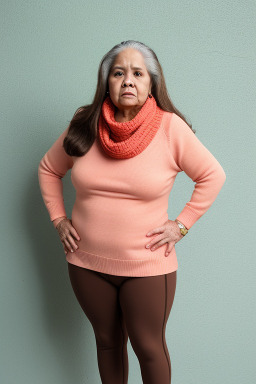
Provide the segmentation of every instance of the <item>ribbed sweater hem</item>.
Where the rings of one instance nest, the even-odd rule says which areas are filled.
[[[161,275],[176,271],[178,268],[178,263],[175,249],[174,247],[168,257],[164,255],[160,260],[158,257],[149,259],[139,260],[130,260],[114,259],[87,252],[83,250],[79,249],[74,252],[68,252],[65,259],[70,263],[81,267],[108,274],[120,276],[131,276],[136,277]]]

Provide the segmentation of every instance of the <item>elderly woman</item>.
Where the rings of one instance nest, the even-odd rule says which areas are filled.
[[[222,166],[196,136],[191,126],[173,104],[168,94],[161,66],[154,51],[141,42],[128,40],[114,46],[103,58],[99,67],[97,89],[92,103],[78,108],[68,126],[41,159],[38,169],[39,182],[43,199],[51,220],[57,231],[65,251],[69,276],[74,293],[82,309],[92,325],[96,341],[99,372],[103,384],[121,384],[128,383],[128,363],[127,344],[128,336],[139,362],[143,383],[171,384],[171,362],[165,338],[166,325],[174,299],[178,267],[175,246],[195,223],[211,206],[225,182],[226,176]],[[192,196],[175,220],[168,219],[168,198],[177,174],[183,171],[195,182]],[[77,191],[71,219],[67,217],[64,205],[61,180],[71,167],[71,181]]]

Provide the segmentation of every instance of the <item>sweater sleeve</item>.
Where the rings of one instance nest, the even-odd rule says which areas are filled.
[[[38,176],[39,184],[43,200],[48,211],[51,221],[63,216],[67,216],[64,205],[63,190],[63,184],[61,179],[64,177],[67,172],[73,165],[73,161],[72,157],[68,155],[65,151],[63,147],[63,141],[68,131],[69,126],[58,138],[44,155],[39,164],[38,169]]]
[[[183,223],[187,229],[190,229],[199,218],[210,208],[220,191],[226,179],[226,175],[221,165],[213,155],[202,143],[184,120],[180,118],[177,114],[173,113],[170,123],[169,130],[169,142],[171,149],[171,153],[177,166],[177,171],[179,172],[184,171],[195,183],[193,192],[190,201],[187,202],[185,206],[176,219]]]

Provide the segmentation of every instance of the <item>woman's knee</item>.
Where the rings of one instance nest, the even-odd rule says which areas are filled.
[[[137,337],[133,335],[133,337],[130,337],[130,341],[133,349],[138,358],[143,358],[143,360],[150,361],[154,361],[158,356],[162,354],[163,348],[162,333],[160,330],[159,335],[159,337],[152,337],[152,335],[145,334],[144,335],[142,331]]]
[[[122,333],[119,329],[115,332],[111,332],[105,331],[102,329],[94,330],[97,346],[103,349],[107,349],[122,348],[125,341]]]

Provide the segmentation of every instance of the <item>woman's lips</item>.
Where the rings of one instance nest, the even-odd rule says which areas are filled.
[[[130,93],[123,93],[122,96],[136,96],[134,94]]]

